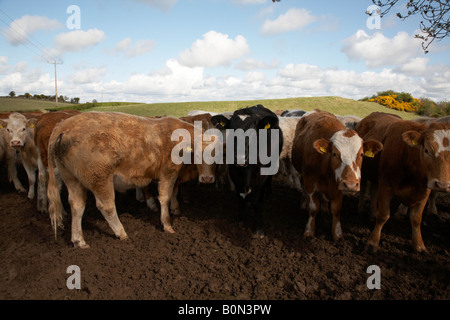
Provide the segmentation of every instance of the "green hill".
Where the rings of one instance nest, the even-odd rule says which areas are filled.
[[[308,111],[319,109],[340,115],[352,115],[363,117],[373,112],[378,111],[396,114],[400,116],[404,119],[411,119],[417,117],[416,114],[398,111],[384,107],[377,103],[373,102],[366,102],[332,96],[330,97],[311,97],[261,100],[233,101],[188,102],[176,103],[154,103],[150,104],[138,103],[124,103],[112,102],[93,105],[85,104],[76,105],[64,104],[58,104],[58,108],[73,108],[80,109],[84,111],[114,111],[146,116],[159,116],[163,115],[179,117],[185,115],[191,110],[203,110],[215,112],[233,111],[240,108],[249,107],[254,105],[261,104],[274,111],[276,110],[297,109]],[[22,99],[0,98],[0,112],[5,111],[26,111],[48,109],[55,109],[55,103],[53,102],[28,99]]]

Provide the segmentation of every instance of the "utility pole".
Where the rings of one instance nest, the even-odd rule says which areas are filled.
[[[56,65],[59,64],[63,64],[62,60],[61,62],[56,62],[56,60],[53,62],[49,62],[47,63],[52,64],[54,65],[55,75],[55,100],[56,104],[58,104],[58,100],[57,85],[57,72]]]

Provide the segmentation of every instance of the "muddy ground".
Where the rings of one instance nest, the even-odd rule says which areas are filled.
[[[37,212],[35,202],[27,200],[26,195],[17,193],[6,178],[6,170],[2,167],[0,177],[0,299],[184,299],[242,299],[299,300],[308,299],[387,299],[391,300],[408,299],[440,300],[450,298],[450,232],[450,197],[438,197],[438,215],[424,214],[422,232],[428,254],[416,254],[410,245],[411,229],[407,218],[389,220],[383,230],[380,250],[374,254],[364,253],[364,247],[374,223],[367,216],[356,214],[357,199],[345,198],[342,214],[343,240],[334,243],[331,234],[331,216],[321,212],[317,219],[316,238],[305,241],[302,236],[307,219],[306,213],[299,210],[300,202],[298,192],[277,182],[273,183],[272,193],[265,203],[265,239],[253,239],[249,228],[239,228],[235,221],[236,210],[234,194],[226,189],[218,192],[212,185],[189,184],[188,193],[190,203],[180,202],[182,215],[171,217],[176,234],[167,234],[162,231],[158,213],[150,212],[144,203],[136,202],[134,192],[118,194],[116,200],[120,219],[130,238],[127,242],[116,239],[107,223],[96,208],[94,199],[90,193],[83,221],[83,229],[86,241],[92,248],[84,250],[73,247],[70,241],[70,216],[65,216],[65,231],[59,231],[56,243],[48,216]],[[66,271],[70,265],[80,266],[81,274],[81,289],[68,290],[66,281],[72,275]],[[372,265],[380,266],[381,289],[368,289],[366,282],[371,275],[365,271]],[[245,222],[246,227],[251,226],[253,217],[250,209]],[[22,171],[21,179],[26,187],[26,179]],[[66,210],[70,212],[66,201]]]

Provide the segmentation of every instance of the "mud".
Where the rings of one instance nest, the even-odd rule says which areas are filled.
[[[379,251],[375,253],[364,253],[364,247],[374,223],[368,216],[356,214],[357,198],[345,198],[341,219],[344,239],[334,243],[331,234],[331,217],[323,212],[318,215],[316,225],[316,238],[305,241],[302,236],[307,219],[307,213],[300,210],[299,192],[274,181],[271,195],[266,199],[264,219],[265,238],[253,239],[250,229],[253,217],[250,209],[243,228],[236,224],[235,195],[226,188],[218,190],[212,185],[188,184],[186,195],[190,203],[180,201],[181,215],[171,217],[176,234],[163,233],[158,213],[148,211],[145,204],[136,201],[134,192],[117,194],[116,201],[120,219],[130,239],[126,241],[116,239],[107,223],[95,206],[94,198],[90,193],[83,221],[84,236],[91,249],[73,248],[70,239],[70,215],[64,218],[65,231],[59,230],[56,242],[48,215],[37,213],[35,201],[29,201],[24,194],[18,194],[7,181],[6,170],[2,167],[0,177],[0,299],[147,299],[156,300],[181,299],[185,300],[236,299],[302,300],[307,299],[322,300],[326,299],[359,300],[377,299],[400,300],[408,299],[438,300],[450,298],[449,256],[450,244],[449,221],[450,203],[449,196],[438,197],[438,215],[424,214],[422,226],[422,235],[428,250],[427,254],[414,253],[410,244],[411,229],[408,218],[391,218],[384,227]],[[365,272],[370,265],[380,266],[381,290],[367,288],[367,280],[373,274]],[[72,275],[66,271],[72,265],[79,266],[81,273],[80,289],[68,290],[67,279]],[[66,211],[70,212],[68,204],[65,200]]]

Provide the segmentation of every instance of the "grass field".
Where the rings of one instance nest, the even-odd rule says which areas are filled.
[[[54,102],[25,99],[0,98],[0,112],[13,111],[52,110],[62,108],[75,108],[84,111],[114,111],[145,116],[159,116],[163,115],[179,117],[185,115],[191,110],[204,110],[215,112],[233,111],[240,108],[249,107],[254,105],[261,104],[272,110],[298,109],[308,111],[316,109],[324,110],[339,115],[355,115],[360,117],[364,117],[372,112],[379,111],[396,114],[400,116],[404,119],[411,119],[417,117],[416,114],[392,110],[373,102],[366,102],[332,96],[330,97],[312,97],[258,100],[236,101],[187,102],[177,103],[157,103],[149,104],[139,103],[113,102],[97,104],[93,107],[85,104],[75,105],[59,103],[57,107]]]

